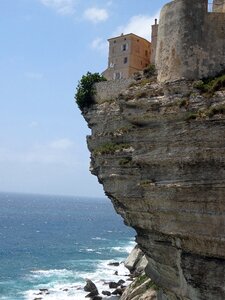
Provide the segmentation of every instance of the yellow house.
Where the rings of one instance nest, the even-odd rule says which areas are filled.
[[[147,67],[150,63],[151,57],[151,43],[145,39],[134,34],[130,33],[125,35],[121,34],[121,36],[116,37],[108,39],[109,45],[108,67],[102,74],[105,78],[109,80],[122,79],[126,79],[136,72],[142,70]]]

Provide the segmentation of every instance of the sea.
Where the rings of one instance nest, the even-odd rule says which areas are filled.
[[[109,290],[107,282],[122,279],[127,280],[129,273],[123,263],[135,244],[134,240],[135,232],[124,225],[121,217],[116,214],[109,199],[94,198],[34,195],[10,193],[0,193],[0,300],[32,300],[36,299],[49,300],[65,300],[69,299],[78,300],[84,300],[87,294],[83,289],[87,278],[92,280],[97,286],[100,293],[104,290]],[[119,262],[119,266],[109,265],[113,262]]]

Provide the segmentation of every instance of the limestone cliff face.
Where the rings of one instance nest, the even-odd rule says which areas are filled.
[[[115,88],[115,97],[102,96],[100,91],[96,96],[96,104],[82,114],[93,132],[87,139],[89,149],[91,153],[91,170],[103,185],[106,194],[112,201],[116,210],[124,219],[126,224],[135,228],[137,235],[137,242],[148,258],[147,274],[155,283],[159,287],[157,299],[185,299],[220,300],[225,299],[225,120],[223,114],[225,110],[225,91],[220,91],[209,97],[200,94],[198,90],[194,88],[192,82],[182,81],[161,85],[153,80],[138,79],[121,94]],[[110,83],[101,83],[97,90],[105,90]]]

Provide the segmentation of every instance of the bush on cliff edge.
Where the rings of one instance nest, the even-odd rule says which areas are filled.
[[[94,97],[95,91],[94,84],[98,82],[105,81],[107,80],[104,77],[98,73],[93,73],[87,72],[87,74],[82,76],[81,80],[78,83],[78,85],[76,89],[76,93],[75,96],[76,102],[81,111],[83,111],[85,107],[86,108],[90,107],[94,102]]]

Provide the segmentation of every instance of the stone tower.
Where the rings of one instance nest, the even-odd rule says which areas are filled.
[[[155,23],[156,24],[152,25],[151,42],[151,63],[154,64],[155,64],[156,50],[157,44],[158,30],[158,26],[159,26],[157,22],[157,19],[155,19]]]
[[[225,13],[223,13],[222,8],[225,7],[224,1],[220,0],[215,0],[213,6],[220,9],[220,13],[214,11],[208,13],[208,0],[174,0],[163,7],[160,16],[156,54],[156,64],[158,71],[158,80],[161,82],[173,81],[182,79],[193,80],[212,76],[216,76],[220,72],[225,70]],[[219,2],[221,5],[216,6]]]
[[[225,13],[225,0],[214,0],[213,3],[213,12],[216,12]]]

